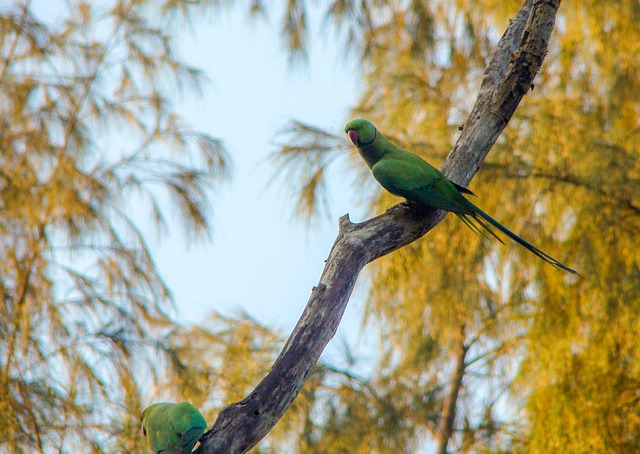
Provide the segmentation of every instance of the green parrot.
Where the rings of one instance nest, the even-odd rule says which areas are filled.
[[[206,421],[198,409],[188,402],[180,403],[159,403],[153,404],[144,410],[141,417],[143,432],[150,446],[154,453],[171,454],[190,454],[194,446],[204,433],[207,427]]]
[[[546,262],[570,273],[578,275],[578,273],[537,248],[508,229],[464,197],[462,193],[474,195],[471,191],[449,180],[437,169],[418,156],[391,143],[368,120],[356,119],[346,124],[345,131],[372,172],[375,179],[390,193],[440,209],[452,212],[473,230],[484,234],[481,228],[502,242],[490,226],[496,228]]]

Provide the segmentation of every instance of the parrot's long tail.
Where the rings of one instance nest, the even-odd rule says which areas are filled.
[[[473,230],[487,236],[485,232],[487,232],[499,241],[503,243],[492,228],[492,226],[506,235],[514,241],[527,249],[541,259],[555,267],[576,275],[582,277],[579,273],[560,262],[546,253],[542,251],[511,231],[475,205],[471,201],[466,200],[469,213],[455,213],[463,222]]]

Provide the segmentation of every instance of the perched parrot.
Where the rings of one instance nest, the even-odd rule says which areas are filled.
[[[141,417],[143,432],[150,446],[154,453],[171,454],[190,454],[194,446],[204,433],[207,427],[206,421],[197,408],[187,402],[180,403],[159,403],[153,404],[144,410]]]
[[[493,226],[549,264],[573,274],[578,273],[537,248],[514,233],[501,224],[464,197],[461,193],[474,195],[471,191],[449,180],[437,169],[418,156],[391,143],[368,120],[356,119],[346,124],[345,131],[372,172],[375,179],[390,193],[437,208],[452,212],[473,230],[482,233],[481,227],[501,242],[503,242],[490,227]]]

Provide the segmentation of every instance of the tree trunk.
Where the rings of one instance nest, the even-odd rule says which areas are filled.
[[[444,403],[438,434],[438,454],[446,454],[448,444],[453,434],[458,399],[466,369],[466,358],[469,348],[465,343],[465,339],[464,335],[465,331],[464,324],[461,327],[461,334],[458,346],[458,353],[456,357],[456,363],[454,372],[450,384],[450,389]]]

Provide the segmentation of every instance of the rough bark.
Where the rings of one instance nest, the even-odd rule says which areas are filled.
[[[212,428],[203,438],[198,454],[226,453],[243,453],[258,443],[281,418],[301,389],[326,345],[335,334],[359,274],[365,265],[420,238],[444,218],[446,213],[405,202],[391,208],[381,215],[358,224],[351,223],[347,215],[340,218],[338,236],[331,250],[318,284],[313,290],[302,315],[271,370],[250,394],[241,401],[227,406],[220,413]],[[442,167],[444,174],[455,182],[466,185],[477,171],[481,163],[514,112],[521,99],[530,88],[544,58],[560,0],[526,0],[520,11],[510,23],[485,71],[477,100],[457,142]]]

